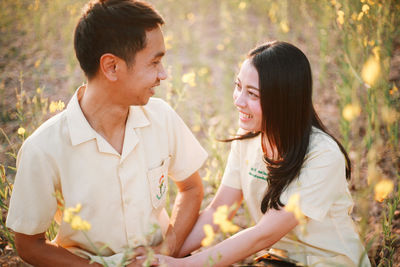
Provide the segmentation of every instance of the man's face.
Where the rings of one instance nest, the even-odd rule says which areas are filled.
[[[128,67],[125,62],[122,65],[120,72],[118,88],[121,97],[121,101],[129,105],[144,105],[148,103],[149,98],[155,94],[155,87],[159,85],[161,80],[167,79],[167,76],[161,61],[165,53],[164,39],[161,31],[159,27],[154,29],[146,32],[146,47],[140,51],[136,53],[132,66]]]

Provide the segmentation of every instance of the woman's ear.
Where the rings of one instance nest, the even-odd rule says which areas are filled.
[[[101,56],[99,66],[100,66],[100,70],[103,74],[108,80],[113,82],[117,80],[117,71],[116,73],[117,64],[119,60],[119,58],[112,54],[108,53],[105,54]]]

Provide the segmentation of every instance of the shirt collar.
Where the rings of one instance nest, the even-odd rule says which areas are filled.
[[[96,138],[96,133],[90,125],[86,119],[81,109],[79,102],[79,98],[82,96],[85,86],[83,85],[77,89],[75,93],[68,104],[66,111],[67,118],[69,131],[71,138],[72,145],[77,145],[92,139]]]
[[[72,145],[77,145],[85,142],[89,140],[97,138],[98,135],[94,129],[90,125],[86,119],[80,107],[79,100],[83,94],[85,87],[84,85],[77,89],[75,93],[68,104],[66,111],[67,118],[69,131],[71,138]],[[129,129],[133,129],[143,127],[150,125],[150,122],[145,114],[144,107],[142,106],[130,106],[129,114],[127,119],[126,126],[126,133],[130,133]]]

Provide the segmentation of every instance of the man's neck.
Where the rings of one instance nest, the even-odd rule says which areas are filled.
[[[121,154],[122,150],[126,123],[129,112],[129,106],[123,106],[113,101],[114,98],[112,92],[114,91],[104,86],[100,86],[98,82],[89,82],[85,87],[80,89],[78,97],[81,109],[85,117],[93,129],[107,140],[114,148],[117,152]]]

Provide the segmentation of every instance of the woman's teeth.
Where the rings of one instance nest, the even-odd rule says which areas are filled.
[[[240,117],[243,118],[247,118],[248,119],[254,117],[251,115],[240,112]]]

